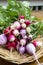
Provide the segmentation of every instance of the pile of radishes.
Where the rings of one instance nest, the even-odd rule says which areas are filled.
[[[12,23],[12,25],[5,29],[3,34],[0,35],[0,44],[1,46],[5,45],[7,49],[8,49],[11,50],[9,49],[15,50],[13,49],[17,50],[20,54],[22,54],[26,53],[33,54],[36,50],[37,45],[38,47],[42,46],[42,42],[38,41],[34,40],[36,41],[32,41],[32,35],[30,34],[31,30],[30,26],[31,24],[32,23],[28,20],[25,20],[24,16],[20,16],[20,17],[19,21],[14,21],[16,22]]]

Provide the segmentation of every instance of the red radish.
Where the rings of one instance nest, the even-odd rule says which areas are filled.
[[[9,35],[8,37],[8,41],[13,42],[15,40],[15,36],[13,35]]]
[[[26,45],[26,40],[25,39],[21,39],[20,41],[20,45],[23,45],[21,46]]]
[[[25,52],[25,47],[21,46],[20,48],[19,46],[19,52],[22,56]]]
[[[19,32],[22,28],[21,23],[19,28],[16,28]]]
[[[20,26],[22,26],[22,28],[26,28],[26,24],[24,23]]]
[[[31,24],[32,23],[28,20],[26,20],[25,23],[27,26]]]
[[[24,19],[20,19],[20,23],[24,23],[26,21]]]
[[[19,32],[16,28],[13,32],[14,35],[17,36],[19,35]]]
[[[15,48],[16,50],[16,43],[14,42],[10,43],[9,41],[6,46],[6,48],[10,50],[10,56],[12,60],[13,56],[12,52]]]
[[[31,43],[33,43],[36,48],[36,45],[37,41],[35,40]]]
[[[24,19],[24,16],[22,15],[18,18],[23,19]]]
[[[30,54],[32,54],[36,52],[36,50],[35,46],[31,43],[30,43],[26,45],[26,51]]]
[[[10,48],[16,49],[16,43],[14,42],[8,42],[6,45],[7,50],[8,49],[12,49]]]
[[[4,31],[5,34],[9,33],[10,29],[8,28],[7,27]]]
[[[33,43],[36,48],[37,46],[40,47],[42,46],[42,42],[34,40],[32,43]]]

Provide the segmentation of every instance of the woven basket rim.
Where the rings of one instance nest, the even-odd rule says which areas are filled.
[[[29,63],[35,61],[33,54],[32,56],[26,56],[26,58],[23,58],[21,55],[20,57],[20,53],[19,55],[17,51],[14,51],[13,53],[14,57],[12,58],[11,59],[9,50],[2,48],[0,48],[0,57],[8,61],[9,62],[18,64]],[[36,53],[36,54],[38,58],[38,59],[43,56],[43,47],[41,47]],[[38,39],[39,39],[39,38],[38,37]],[[40,38],[40,40],[41,40],[41,39]]]

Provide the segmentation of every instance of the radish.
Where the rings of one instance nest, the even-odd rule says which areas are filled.
[[[20,27],[20,23],[17,21],[16,20],[13,24],[12,26],[11,24],[11,29],[15,29],[15,28],[19,29]]]
[[[5,34],[9,33],[10,30],[9,27],[5,29],[4,32]]]
[[[7,36],[6,38],[5,34],[1,34],[0,37],[0,45],[3,45],[7,43]]]
[[[30,38],[29,36],[27,39],[27,42],[31,42],[32,40],[31,36]]]
[[[31,32],[31,28],[28,26],[26,29],[27,33],[29,34]]]
[[[24,23],[26,21],[24,19],[20,19],[20,23]]]
[[[17,36],[19,35],[19,32],[16,28],[13,32],[14,35]]]
[[[28,53],[33,55],[38,65],[42,65],[38,60],[37,56],[35,52],[36,52],[36,50],[35,46],[31,43],[29,43],[28,45],[27,43],[26,50]]]
[[[23,45],[21,46],[26,45],[26,40],[25,39],[21,39],[20,41],[20,45]]]
[[[7,50],[8,49],[12,49],[10,48],[16,49],[16,43],[14,42],[8,42],[6,45]]]
[[[15,21],[14,24],[15,28],[20,28],[20,23],[17,21]]]
[[[26,34],[24,37],[23,35],[23,39],[27,39],[27,38]]]
[[[31,35],[28,36],[32,38],[33,35],[29,34]]]
[[[23,19],[24,19],[24,16],[22,15],[18,18]]]
[[[25,52],[25,47],[21,46],[20,48],[19,46],[19,52],[22,56]]]
[[[21,29],[20,32],[21,35],[24,36],[26,35],[26,30],[25,29]]]
[[[8,37],[8,41],[13,42],[15,40],[15,36],[13,35],[9,35]]]
[[[9,27],[13,30],[15,29],[15,28],[14,24],[13,24]]]
[[[34,40],[32,43],[33,43],[35,47],[41,47],[42,46],[42,42]]]
[[[24,23],[20,26],[22,26],[22,28],[26,28],[26,24]]]
[[[12,53],[15,48],[16,50],[16,43],[14,42],[8,42],[6,46],[6,48],[10,50],[10,54],[11,60],[13,58],[13,54]]]
[[[26,45],[26,49],[27,53],[32,54],[35,52],[36,52],[36,50],[35,46],[31,43],[30,43]]]
[[[26,20],[25,23],[27,26],[31,24],[32,23],[28,20]]]
[[[32,35],[30,34],[27,38],[27,43],[32,41]]]

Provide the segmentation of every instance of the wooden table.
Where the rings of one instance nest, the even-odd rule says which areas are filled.
[[[40,11],[32,11],[32,15],[36,16],[38,18],[43,20],[43,9],[42,11],[38,10]]]
[[[42,19],[43,19],[43,11],[34,11],[33,10],[32,15],[34,15],[39,18]],[[15,64],[11,64],[13,63],[7,62],[7,61],[0,58],[0,65],[17,65]],[[36,64],[35,60],[34,62],[27,64],[26,63],[21,65],[36,65]],[[41,62],[43,62],[43,57],[42,57],[38,60]]]

